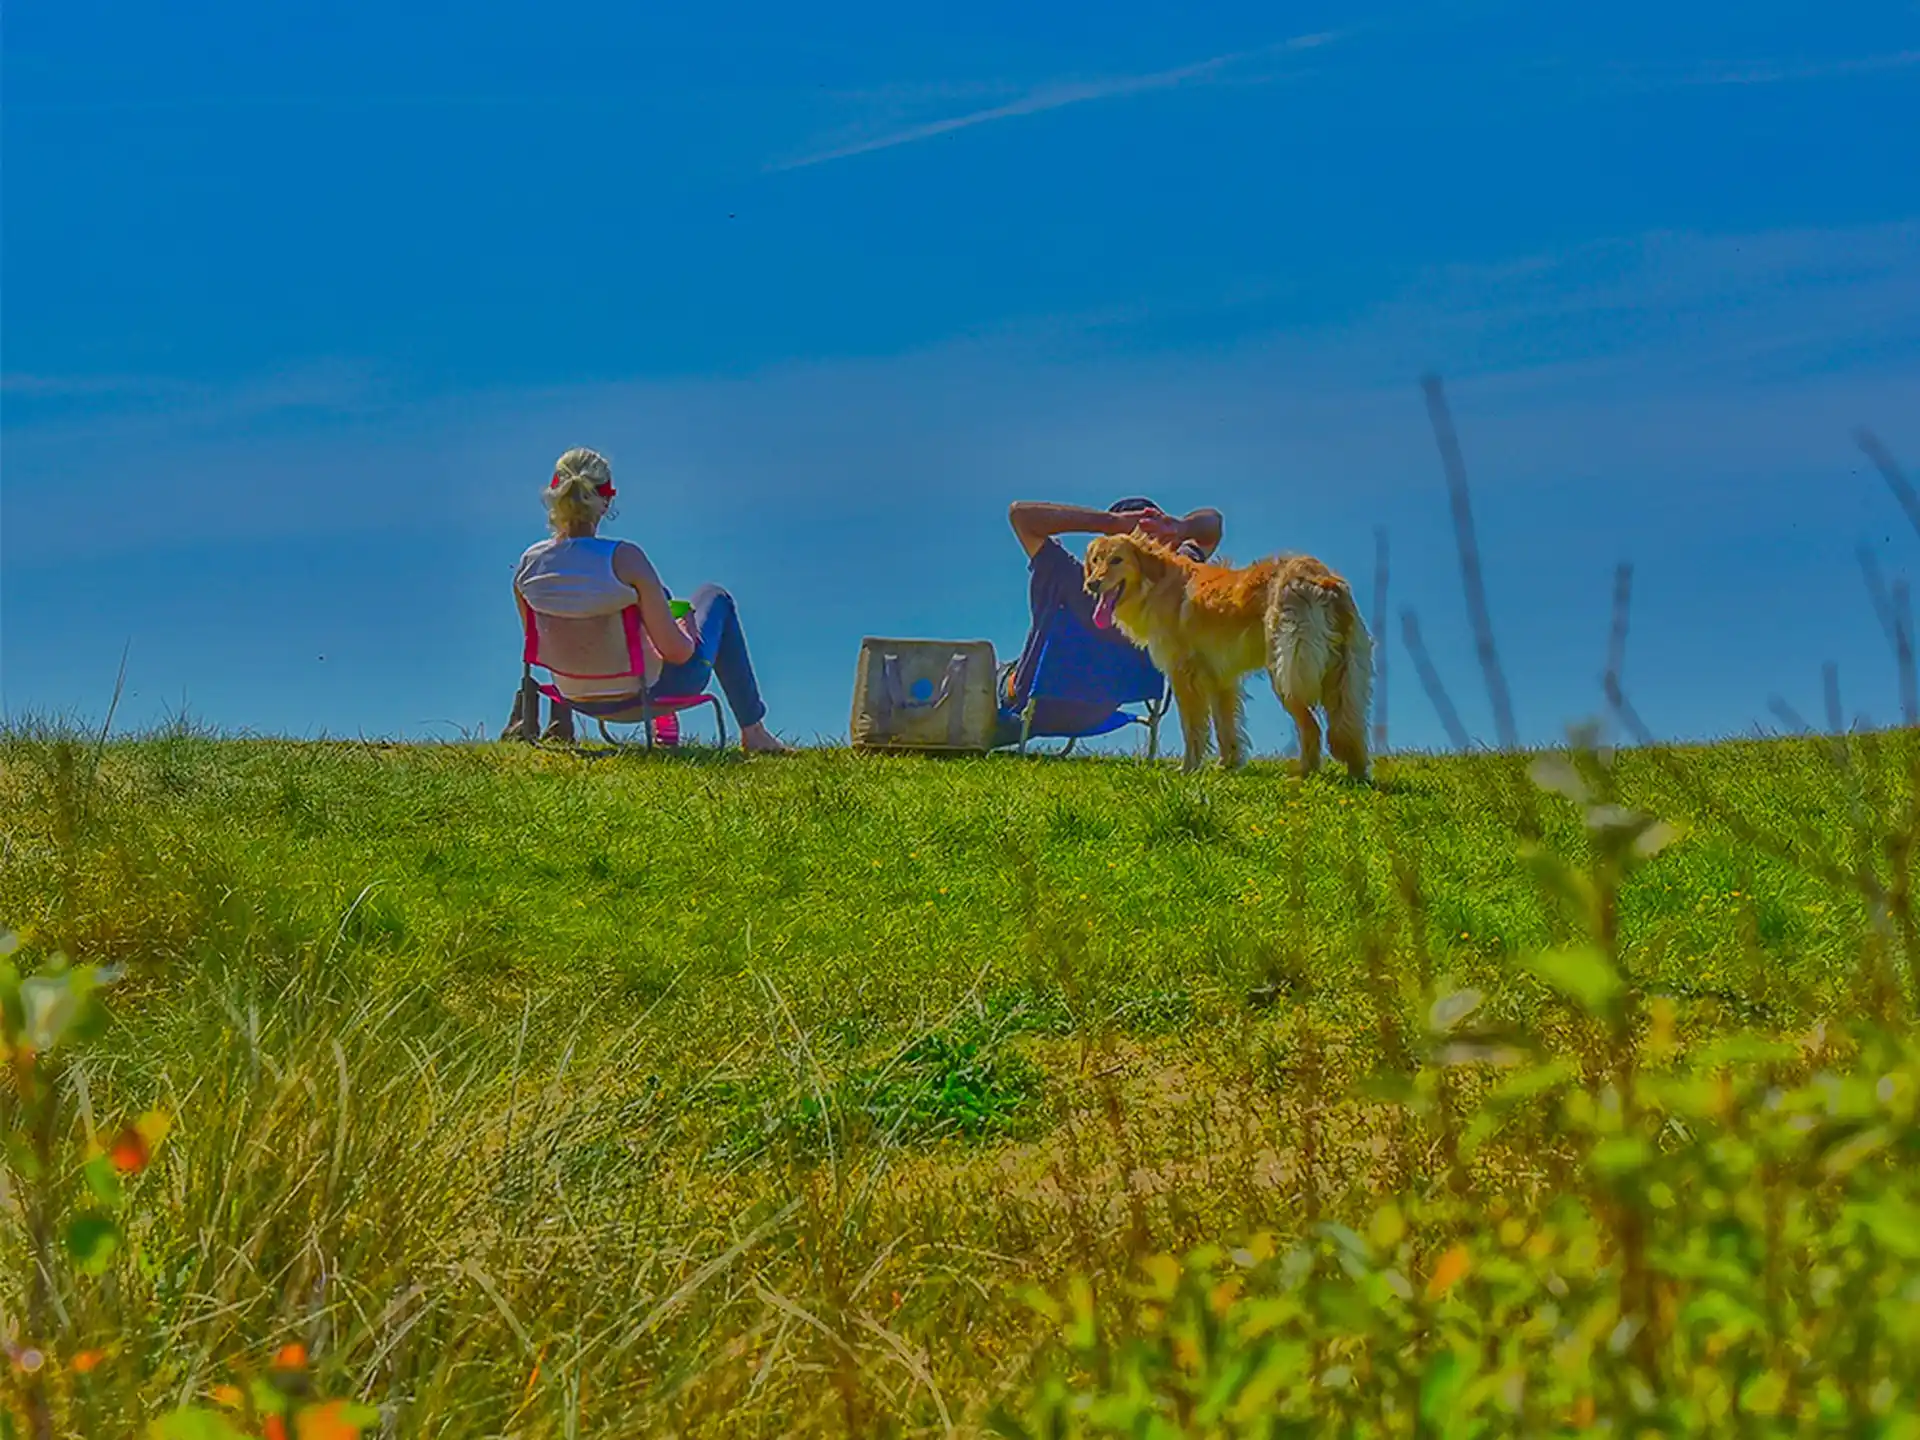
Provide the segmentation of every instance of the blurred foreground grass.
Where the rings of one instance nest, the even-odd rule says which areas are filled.
[[[1373,789],[1273,767],[1190,779],[1130,761],[920,763],[825,753],[760,764],[696,751],[650,760],[504,748],[244,742],[177,733],[103,747],[48,731],[0,741],[0,916],[45,953],[123,965],[107,1032],[73,1063],[61,1123],[79,1137],[156,1106],[174,1119],[154,1166],[132,1183],[126,1243],[99,1277],[60,1278],[54,1385],[71,1434],[137,1433],[143,1417],[207,1392],[239,1362],[297,1343],[334,1388],[381,1407],[386,1433],[424,1436],[978,1434],[993,1409],[1120,1433],[1283,1434],[1275,1399],[1208,1419],[1151,1375],[1209,1376],[1206,1346],[1166,1329],[1194,1273],[1204,1319],[1220,1259],[1154,1260],[1212,1239],[1252,1243],[1249,1275],[1297,1239],[1339,1251],[1320,1224],[1370,1225],[1381,1274],[1479,1238],[1523,1255],[1540,1215],[1585,1190],[1580,1124],[1546,1117],[1462,1148],[1490,1072],[1418,1049],[1434,1001],[1472,991],[1474,1024],[1580,1060],[1590,1096],[1626,1094],[1652,999],[1674,1064],[1735,1031],[1785,1041],[1751,1102],[1857,1056],[1840,1034],[1856,1021],[1899,1026],[1907,982],[1898,903],[1915,737],[1892,735],[1836,764],[1826,741],[1755,742],[1618,757],[1618,798],[1681,829],[1609,902],[1607,956],[1640,1006],[1616,1027],[1522,959],[1580,937],[1528,847],[1592,862],[1592,826],[1495,757],[1387,760]],[[1311,1308],[1298,1314],[1308,1410],[1333,1424],[1339,1387],[1376,1373],[1339,1357],[1363,1341]],[[1161,1288],[1062,1338],[1058,1295],[1119,1295],[1146,1274]],[[32,1261],[10,1200],[0,1307],[22,1315]],[[1486,1433],[1388,1404],[1348,1433]],[[1279,1362],[1230,1346],[1215,1356],[1241,1387]],[[1856,1406],[1822,1399],[1842,1427],[1886,1407],[1863,1389]],[[1797,1412],[1793,1386],[1736,1424]],[[1423,1077],[1424,1097],[1379,1086],[1381,1074]],[[1583,1428],[1579,1392],[1554,1424]],[[1677,1152],[1663,1115],[1648,1144]]]

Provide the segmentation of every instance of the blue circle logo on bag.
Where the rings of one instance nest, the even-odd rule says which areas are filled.
[[[914,682],[911,688],[911,694],[916,702],[924,704],[931,700],[934,693],[934,687],[931,680],[926,677],[921,677]]]

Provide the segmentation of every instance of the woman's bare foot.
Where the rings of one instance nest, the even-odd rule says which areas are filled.
[[[791,753],[791,748],[783,743],[768,730],[763,722],[757,722],[750,726],[744,727],[741,733],[741,742],[743,750],[749,753],[761,753],[768,754]]]

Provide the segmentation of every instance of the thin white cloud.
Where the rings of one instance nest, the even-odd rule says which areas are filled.
[[[118,408],[131,415],[159,406],[169,420],[201,423],[263,418],[286,412],[346,413],[382,404],[386,393],[380,379],[369,366],[344,360],[315,360],[285,369],[270,377],[237,384],[158,375],[112,374],[93,376],[22,372],[0,372],[0,396],[19,405],[40,402],[97,405],[109,413]]]
[[[205,94],[15,101],[8,103],[9,114],[39,117],[52,117],[103,114],[155,114],[260,110],[276,111],[425,109],[432,110],[532,107],[611,108],[617,101],[606,97],[532,94],[377,94]]]
[[[106,375],[92,376],[71,376],[18,372],[0,373],[0,395],[20,399],[46,399],[67,400],[91,397],[136,398],[177,396],[192,389],[181,381],[156,377]]]
[[[1056,82],[1038,87],[1009,102],[913,126],[770,165],[772,171],[799,169],[905,145],[985,124],[1042,113],[1088,102],[1114,99],[1190,85],[1212,83],[1224,77],[1233,68],[1258,59],[1325,46],[1341,38],[1344,32],[1317,32],[1248,51],[1232,52],[1163,71],[1074,82]]]
[[[1725,61],[1710,62],[1691,70],[1658,78],[1669,84],[1685,86],[1756,85],[1837,78],[1909,68],[1920,64],[1920,49],[1874,55],[1799,62],[1775,60]]]

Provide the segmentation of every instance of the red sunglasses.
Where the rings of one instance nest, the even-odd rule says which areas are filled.
[[[595,490],[602,498],[610,500],[616,495],[615,487],[610,483],[595,486]],[[556,473],[551,477],[549,488],[554,489],[558,488],[562,482],[562,476]]]

